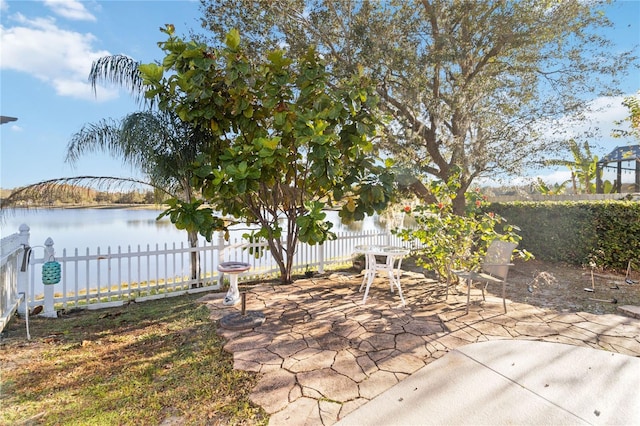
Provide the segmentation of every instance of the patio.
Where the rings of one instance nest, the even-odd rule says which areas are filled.
[[[465,315],[466,291],[461,284],[457,294],[444,299],[444,287],[425,278],[423,274],[405,271],[401,280],[407,306],[402,307],[398,295],[389,293],[388,283],[379,277],[373,284],[366,305],[362,305],[362,293],[358,292],[363,276],[342,272],[301,280],[287,286],[262,284],[248,289],[246,309],[261,311],[266,317],[265,324],[254,329],[234,330],[219,328],[218,332],[227,340],[225,348],[234,355],[234,368],[262,373],[260,381],[252,394],[252,400],[271,414],[270,424],[316,424],[331,425],[424,367],[453,350],[468,344],[493,340],[527,340],[561,343],[604,350],[636,357],[640,356],[640,320],[615,314],[566,313],[508,301],[508,313],[503,313],[501,298],[488,293],[486,302],[481,303],[480,291],[473,292],[470,313]],[[222,294],[209,294],[200,300],[211,309],[211,318],[216,321],[241,308],[224,306]]]

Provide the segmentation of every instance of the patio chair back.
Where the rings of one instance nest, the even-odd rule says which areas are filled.
[[[482,271],[501,280],[506,280],[508,274],[511,258],[513,251],[517,246],[517,243],[509,242],[495,239],[489,246],[482,265]]]

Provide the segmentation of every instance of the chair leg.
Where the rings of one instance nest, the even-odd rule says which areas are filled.
[[[364,272],[363,280],[359,289],[359,291],[360,293],[368,280],[369,275],[371,272],[370,270],[366,269]]]
[[[402,306],[404,306],[406,305],[405,300],[403,296],[403,293],[400,284],[399,279],[396,283],[398,290],[399,296],[401,300],[402,304]]]
[[[503,281],[502,288],[502,295],[503,301],[504,313],[506,314],[507,312],[505,296],[505,289],[506,283],[507,282]]]
[[[469,312],[470,294],[470,289],[472,284],[472,280],[468,278],[467,283],[467,297],[466,314],[470,313]]]
[[[394,285],[398,290],[398,293],[402,303],[402,307],[406,305],[403,295],[400,282],[400,272],[396,277],[396,273],[392,270],[393,271],[389,271],[389,275],[391,291],[393,294],[393,289]]]
[[[360,287],[359,292],[363,290],[362,289],[367,281],[370,273],[374,272],[373,273],[375,276],[375,270],[372,271],[371,267],[370,266],[370,261],[369,257],[366,253],[365,256],[365,267],[363,273],[363,279]]]

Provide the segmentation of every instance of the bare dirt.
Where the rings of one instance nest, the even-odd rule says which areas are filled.
[[[506,297],[513,301],[556,310],[560,312],[588,312],[596,314],[619,313],[618,307],[624,305],[640,306],[640,271],[631,271],[629,278],[636,283],[630,285],[625,282],[625,273],[594,271],[592,276],[591,268],[583,268],[567,264],[530,260],[528,261],[515,261],[515,265],[510,268],[506,290]],[[494,288],[489,291],[499,291]]]

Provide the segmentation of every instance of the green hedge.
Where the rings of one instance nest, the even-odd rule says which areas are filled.
[[[522,240],[519,247],[529,251],[541,260],[560,261],[578,265],[586,265],[593,259],[600,268],[621,270],[626,268],[629,260],[640,265],[640,203],[631,201],[585,201],[583,202],[524,202],[492,203],[487,210],[495,212],[506,218],[509,223],[518,226],[521,230]]]

